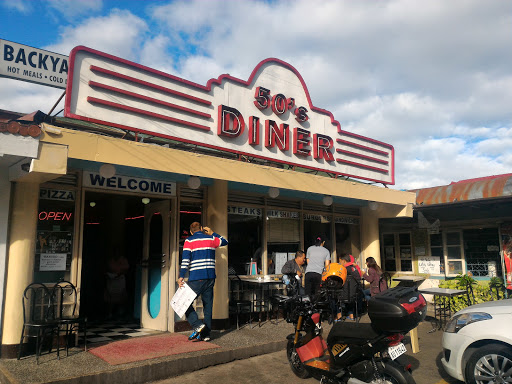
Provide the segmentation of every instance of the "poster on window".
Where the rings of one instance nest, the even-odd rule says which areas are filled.
[[[423,256],[418,258],[418,265],[419,273],[432,275],[436,274],[437,275],[441,274],[440,261],[440,257],[436,256]]]
[[[41,253],[40,256],[39,271],[66,271],[66,265],[67,253]]]
[[[503,260],[505,265],[506,277],[506,289],[512,289],[512,223],[508,223],[501,226],[502,247],[503,255]]]

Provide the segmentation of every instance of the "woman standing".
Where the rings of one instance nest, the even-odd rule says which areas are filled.
[[[372,295],[373,296],[387,289],[388,289],[387,283],[384,278],[381,281],[382,269],[378,265],[373,257],[369,257],[366,259],[367,271],[363,274],[363,278],[370,283],[370,288],[365,290],[365,296],[368,300]]]

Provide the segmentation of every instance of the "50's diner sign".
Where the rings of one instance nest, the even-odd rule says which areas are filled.
[[[112,126],[208,147],[320,171],[388,184],[394,184],[394,150],[391,145],[342,130],[339,123],[330,112],[316,107],[312,103],[305,83],[298,71],[290,65],[277,59],[267,59],[258,64],[247,81],[225,75],[210,80],[204,86],[104,53],[84,47],[76,47],[71,53],[65,108],[65,116]]]

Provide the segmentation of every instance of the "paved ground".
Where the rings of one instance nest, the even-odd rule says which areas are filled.
[[[214,383],[233,384],[245,383],[250,384],[270,383],[289,384],[303,383],[308,384],[318,384],[318,380],[310,378],[303,380],[297,378],[292,372],[288,364],[285,351],[280,351],[258,356],[225,364],[210,367],[177,377],[150,383],[154,384],[172,384],[185,383],[208,384]],[[420,347],[420,353],[412,354],[411,346],[407,345],[408,350],[407,359],[413,366],[413,376],[417,384],[464,384],[449,377],[444,371],[441,364],[441,342],[442,332],[427,333],[431,328],[430,323],[426,322],[421,324],[418,330]]]
[[[235,383],[277,383],[281,384],[302,382],[307,383],[318,382],[312,379],[301,381],[291,374],[284,351],[286,343],[286,336],[293,331],[292,325],[281,320],[277,326],[268,322],[261,327],[213,332],[214,343],[221,347],[217,349],[187,353],[127,364],[112,366],[93,355],[77,349],[72,350],[69,356],[57,360],[55,353],[43,356],[39,365],[35,365],[35,359],[31,357],[20,360],[0,360],[0,384],[109,384],[113,383],[138,384],[161,380],[167,384],[182,382],[212,383],[219,382],[221,377],[223,384]],[[434,384],[447,382],[451,384],[457,382],[448,378],[441,367],[441,342],[442,332],[427,333],[432,327],[428,321],[420,324],[418,332],[420,349],[418,354],[412,354],[410,345],[407,345],[409,359],[415,370],[413,374],[418,384]],[[326,324],[325,328],[326,334],[329,328]],[[219,381],[213,379],[217,374]]]

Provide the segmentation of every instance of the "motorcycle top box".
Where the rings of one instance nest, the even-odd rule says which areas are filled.
[[[371,298],[368,303],[368,314],[374,327],[384,332],[397,333],[406,333],[417,326],[426,317],[427,309],[427,303],[423,296],[414,287],[396,287],[387,290]]]

